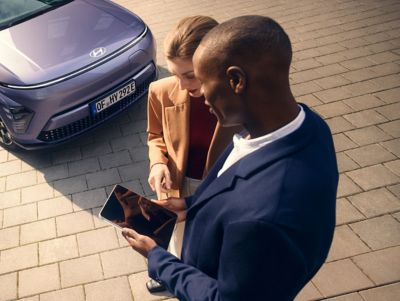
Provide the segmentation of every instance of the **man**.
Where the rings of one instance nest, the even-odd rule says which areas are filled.
[[[181,300],[292,300],[318,270],[326,258],[332,239],[335,223],[335,204],[338,176],[335,154],[331,134],[326,123],[306,106],[297,104],[291,92],[289,84],[289,70],[292,54],[290,40],[282,28],[274,20],[259,16],[243,16],[225,22],[210,31],[202,41],[194,56],[194,69],[196,77],[201,81],[206,102],[221,124],[227,126],[241,124],[248,131],[241,136],[235,136],[232,145],[225,150],[195,194],[186,200],[174,199],[158,201],[163,205],[178,212],[181,219],[186,218],[186,224],[181,261],[159,247],[149,238],[127,229],[122,232],[133,248],[148,258],[150,277],[163,281],[168,289]]]

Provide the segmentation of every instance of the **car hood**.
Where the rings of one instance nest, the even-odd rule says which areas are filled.
[[[75,0],[65,5],[45,13],[34,18],[4,30],[0,31],[0,83],[14,85],[29,86],[51,81],[90,66],[112,54],[135,39],[144,32],[146,26],[138,17],[114,4],[105,1],[91,0]],[[102,48],[103,55],[91,57],[90,53],[95,49],[99,52],[98,48]]]

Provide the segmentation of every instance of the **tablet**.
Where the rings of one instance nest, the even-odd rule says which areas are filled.
[[[99,217],[119,228],[131,228],[140,234],[148,236],[154,240],[157,244],[165,249],[168,247],[177,218],[177,215],[173,212],[157,204],[134,192],[120,185],[116,185],[113,189],[101,210],[99,213]]]

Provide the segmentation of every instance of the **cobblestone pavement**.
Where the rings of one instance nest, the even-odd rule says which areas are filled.
[[[211,15],[221,21],[243,14],[260,14],[274,17],[288,32],[294,45],[294,61],[291,74],[293,91],[298,101],[306,103],[326,119],[333,133],[341,175],[339,186],[337,208],[337,226],[333,244],[327,262],[295,300],[378,301],[394,301],[400,298],[400,29],[400,2],[396,0],[263,0],[255,1],[115,0],[120,4],[137,13],[149,24],[158,42],[158,62],[161,67],[166,67],[162,54],[162,42],[166,34],[181,17],[197,14]],[[146,139],[146,102],[145,98],[117,120],[65,146],[42,152],[12,153],[0,149],[0,300],[27,300],[31,301],[64,300],[134,300],[138,301],[161,300],[168,297],[147,295],[144,284],[147,278],[145,261],[130,249],[115,229],[98,220],[97,213],[111,187],[117,183],[123,183],[147,195],[152,194],[146,182],[148,170]]]

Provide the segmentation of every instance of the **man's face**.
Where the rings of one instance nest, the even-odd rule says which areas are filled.
[[[241,112],[237,97],[229,85],[229,79],[219,75],[224,73],[222,72],[215,72],[214,68],[210,68],[210,65],[204,55],[206,49],[200,45],[193,56],[193,64],[195,76],[201,83],[201,89],[205,99],[205,104],[210,107],[210,112],[215,115],[222,126],[233,126],[241,123]]]

